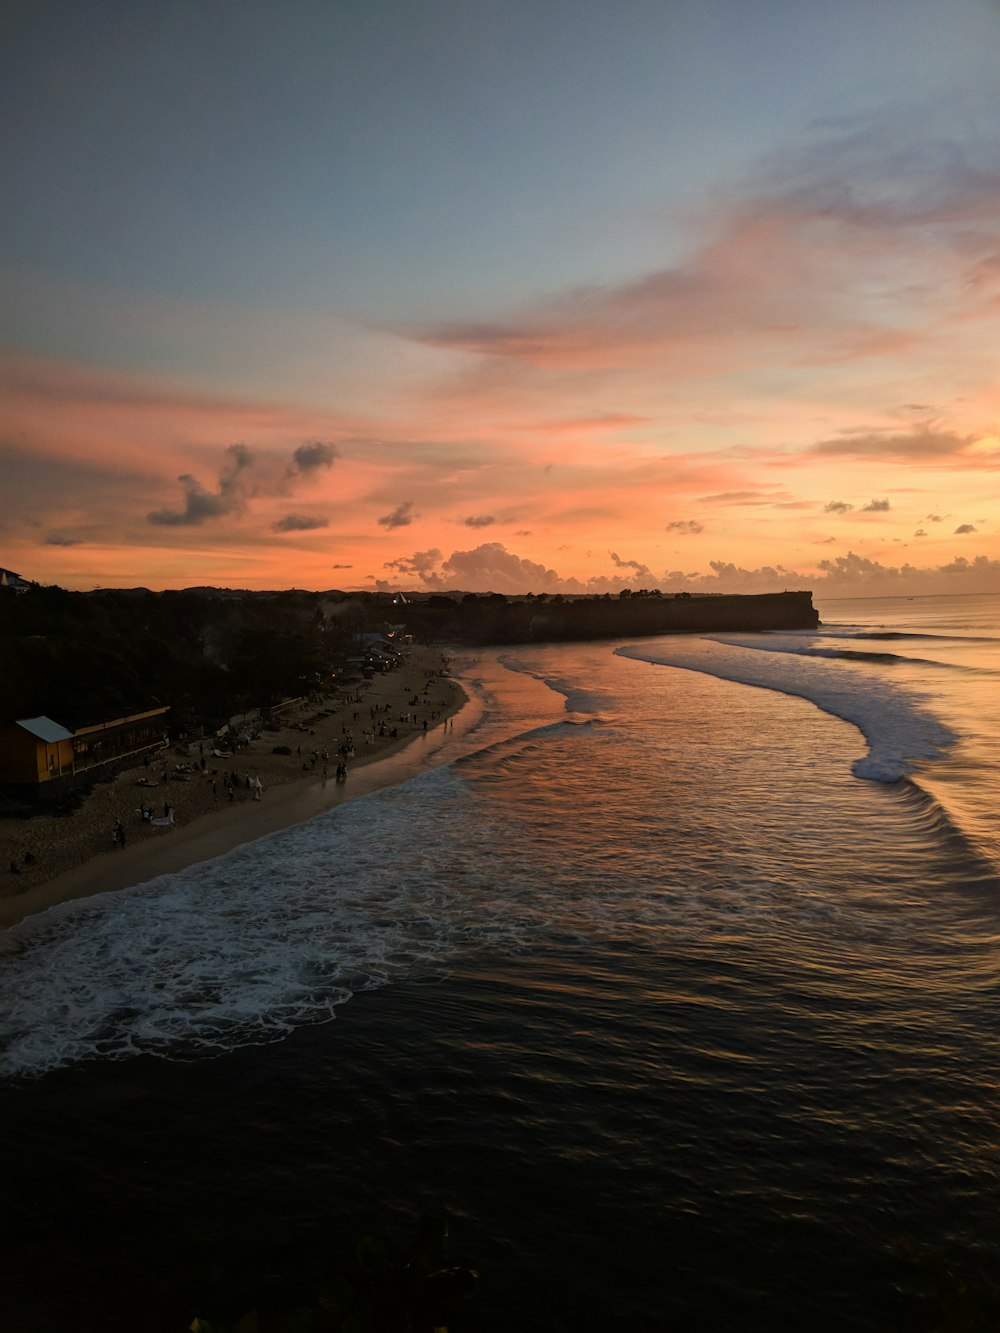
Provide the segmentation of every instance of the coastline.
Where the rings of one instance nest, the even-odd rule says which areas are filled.
[[[481,711],[459,681],[445,674],[448,659],[441,649],[412,648],[403,666],[359,686],[360,702],[353,695],[308,729],[308,749],[329,749],[328,778],[322,779],[320,762],[305,775],[301,769],[302,723],[293,718],[281,732],[265,732],[231,759],[211,761],[221,769],[230,764],[243,775],[259,774],[265,793],[260,801],[239,784],[234,801],[211,796],[209,780],[198,780],[183,787],[161,786],[155,796],[170,795],[178,808],[178,821],[170,827],[138,826],[133,807],[147,797],[137,781],[144,768],[131,768],[97,787],[81,808],[68,818],[42,814],[27,821],[6,820],[0,827],[0,866],[4,866],[26,847],[37,857],[36,867],[15,876],[0,871],[0,931],[61,903],[130,887],[220,856],[236,847],[304,821],[339,804],[404,781],[429,767],[428,760],[470,729]],[[369,710],[377,705],[399,733],[396,737],[376,737],[354,753],[346,782],[335,782],[336,746],[348,725],[356,735],[369,723]],[[113,850],[108,832],[116,816],[126,822],[127,845]],[[428,696],[411,713],[407,705],[427,685]],[[274,745],[293,749],[289,757],[271,755]],[[198,741],[187,747],[197,757]],[[409,724],[398,720],[407,714],[414,718]],[[179,758],[171,746],[170,764]]]

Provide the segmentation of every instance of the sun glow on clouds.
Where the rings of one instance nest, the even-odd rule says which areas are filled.
[[[317,296],[178,298],[65,278],[28,266],[6,275],[7,293],[23,318],[0,362],[5,427],[0,449],[6,492],[2,562],[28,577],[69,586],[200,583],[324,587],[340,582],[477,589],[603,591],[631,585],[748,590],[813,583],[850,589],[1000,588],[1000,400],[993,349],[1000,344],[1000,138],[967,131],[966,119],[916,102],[901,110],[856,110],[803,128],[668,218],[665,200],[628,206],[622,234],[636,235],[635,211],[645,209],[647,245],[630,266],[627,246],[605,277],[581,260],[576,281],[463,288],[459,271],[438,301],[415,279],[409,303],[338,308],[336,245],[311,275]],[[900,562],[900,549],[917,535],[920,569]],[[414,204],[411,267],[419,267],[419,210]],[[571,254],[560,254],[556,272],[571,271]]]

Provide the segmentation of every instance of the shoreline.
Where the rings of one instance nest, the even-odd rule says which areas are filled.
[[[128,825],[127,846],[116,849],[89,840],[88,835],[99,837],[119,809],[147,799],[137,781],[144,768],[127,769],[96,789],[79,810],[69,817],[39,815],[25,821],[6,820],[0,827],[0,865],[6,864],[8,850],[16,846],[42,846],[47,860],[70,861],[51,874],[44,874],[44,860],[22,889],[22,876],[4,875],[0,897],[0,932],[62,903],[131,887],[214,858],[366,794],[394,786],[436,765],[427,761],[463,736],[482,712],[461,682],[446,674],[447,658],[442,650],[419,647],[411,650],[400,668],[359,686],[360,702],[353,696],[309,730],[309,747],[330,749],[329,771],[332,776],[336,761],[335,745],[348,721],[358,730],[372,707],[379,706],[400,733],[395,737],[377,738],[350,761],[347,782],[321,777],[319,768],[302,773],[301,755],[292,754],[284,764],[268,753],[274,746],[301,741],[300,723],[292,722],[279,733],[264,733],[232,759],[212,761],[260,774],[265,795],[258,801],[244,787],[232,802],[209,797],[207,782],[197,781],[177,793],[178,804],[189,795],[179,821],[168,828]],[[420,704],[411,724],[395,720],[410,715],[406,706],[426,680],[435,697]],[[424,731],[423,718],[432,711],[436,715]],[[197,755],[198,741],[187,747]],[[425,678],[415,684],[414,672]]]

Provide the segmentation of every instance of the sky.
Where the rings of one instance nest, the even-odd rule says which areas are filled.
[[[0,20],[0,157],[5,185],[0,236],[0,566],[63,588],[220,586],[538,592],[810,590],[828,597],[1000,592],[1000,3],[996,0],[464,0],[304,0],[158,4],[11,0]]]

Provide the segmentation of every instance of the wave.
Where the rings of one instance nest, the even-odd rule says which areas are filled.
[[[757,651],[783,653],[800,656],[868,662],[891,666],[903,664],[923,665],[947,671],[954,671],[976,675],[996,675],[993,671],[960,663],[949,663],[938,660],[893,653],[840,648],[832,648],[809,646],[799,646],[797,642],[789,642],[790,636],[762,636],[756,639],[744,639],[728,635],[706,635],[707,639]]]
[[[481,721],[469,736],[480,742],[470,753],[391,788],[365,795],[300,824],[234,849],[221,857],[125,890],[64,903],[24,920],[0,936],[0,1075],[29,1078],[92,1059],[121,1060],[138,1055],[190,1059],[280,1040],[296,1027],[330,1021],[354,995],[401,980],[443,975],[469,950],[520,951],[525,922],[495,898],[495,847],[506,833],[482,813],[470,817],[465,772],[502,759],[561,732],[576,732],[600,723],[599,717],[579,713],[488,740],[492,729]],[[466,678],[479,698],[489,703],[486,685]]]
[[[942,634],[913,631],[891,631],[859,629],[849,625],[839,626],[834,623],[824,622],[820,625],[819,634],[828,637],[891,641],[928,640],[951,644],[958,643],[1000,643],[1000,638],[993,636],[979,636]],[[818,631],[805,631],[810,634]]]
[[[488,744],[483,745],[453,761],[451,765],[457,775],[473,772],[478,776],[490,762],[506,763],[548,738],[579,731],[584,732],[593,730],[605,724],[605,719],[597,716],[570,717],[518,732],[509,736],[504,736]]]
[[[475,910],[477,879],[490,863],[478,845],[493,832],[482,828],[455,841],[454,828],[466,826],[463,782],[445,766],[393,788],[358,799],[309,821],[235,849],[219,858],[123,891],[65,903],[19,922],[8,933],[0,985],[0,1071],[7,1076],[34,1076],[87,1059],[119,1060],[140,1054],[190,1058],[278,1040],[295,1026],[328,1021],[354,994],[388,984],[394,977],[440,975],[469,943],[497,948],[517,946],[517,925],[499,915],[482,920]]]
[[[506,958],[590,939],[633,940],[632,931],[671,930],[690,940],[728,931],[737,914],[744,930],[772,931],[775,911],[785,913],[795,929],[812,917],[814,898],[785,897],[790,873],[780,860],[767,868],[724,868],[696,856],[664,859],[659,803],[637,824],[630,762],[635,736],[592,715],[576,715],[508,735],[461,759],[234,850],[225,856],[127,890],[61,905],[10,929],[0,979],[0,1074],[25,1079],[85,1061],[125,1059],[139,1055],[182,1060],[216,1057],[235,1048],[279,1041],[295,1027],[330,1022],[354,995],[402,981],[438,978],[479,953]],[[578,798],[595,792],[592,761],[598,745],[624,783],[612,818],[606,787],[582,810]],[[589,862],[580,856],[589,816],[602,838]],[[737,656],[737,649],[691,640],[690,653]],[[787,658],[784,664],[809,672],[835,669]],[[651,829],[641,856],[635,840]]]
[[[725,679],[806,699],[825,712],[856,725],[868,743],[869,755],[855,761],[851,770],[858,778],[887,783],[897,782],[908,775],[919,762],[934,759],[957,740],[957,736],[927,709],[922,699],[897,688],[875,676],[849,675],[815,660],[802,661],[796,651],[775,647],[768,653],[732,640],[698,639],[619,647],[616,655],[656,664],[694,670]]]
[[[900,795],[913,810],[923,831],[948,846],[953,856],[953,866],[962,872],[964,885],[968,887],[975,885],[995,891],[1000,885],[997,876],[997,868],[990,856],[956,821],[947,809],[917,781],[907,776],[899,785]]]
[[[502,665],[508,670],[529,676],[545,685],[555,693],[563,695],[567,711],[586,714],[597,714],[614,707],[615,700],[610,696],[559,677],[548,676],[540,672],[533,666],[516,657],[505,655],[500,658]]]

